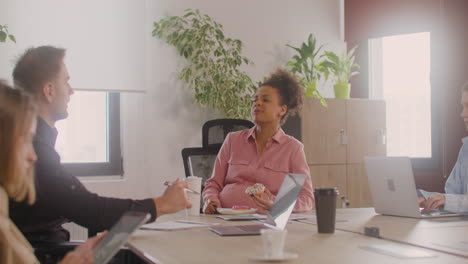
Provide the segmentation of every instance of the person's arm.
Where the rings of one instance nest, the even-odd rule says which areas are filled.
[[[445,184],[445,193],[450,194],[462,194],[463,190],[462,181],[463,173],[463,169],[461,165],[462,151],[461,149],[457,159],[457,160]]]
[[[443,210],[451,212],[464,212],[468,211],[468,201],[466,196],[463,192],[463,183],[464,171],[461,162],[463,158],[463,146],[458,155],[457,161],[454,166],[446,182],[445,187],[445,194],[431,196],[426,202],[427,208],[429,204],[430,205],[435,204],[437,205],[429,209],[439,208],[443,207]]]
[[[458,194],[446,194],[444,195],[445,199],[444,210],[449,212],[460,213],[464,213],[468,212],[468,195]]]
[[[151,217],[150,222],[155,220],[157,215],[155,203],[153,199],[138,200],[103,197],[88,191],[78,179],[64,171],[60,169],[56,175],[38,175],[38,184],[37,199],[36,204],[32,206],[44,213],[65,218],[91,230],[99,232],[111,228],[126,211],[137,211],[150,213]],[[47,170],[42,173],[47,173]]]
[[[146,212],[151,214],[151,221],[154,221],[156,217],[156,208],[153,199],[136,200],[128,199],[122,199],[102,197],[96,194],[89,192],[77,178],[73,176],[64,169],[60,162],[60,158],[52,147],[38,141],[35,146],[38,158],[36,165],[36,183],[37,199],[35,204],[30,208],[25,208],[40,219],[38,220],[50,221],[50,219],[55,219],[64,218],[94,231],[101,231],[110,228],[120,217],[125,211],[137,211]],[[34,225],[33,221],[30,225]]]
[[[420,205],[423,205],[424,209],[429,212],[436,209],[440,208],[446,211],[453,212],[464,212],[468,211],[468,202],[466,197],[463,193],[463,169],[461,164],[462,154],[462,149],[461,149],[458,156],[457,161],[454,166],[446,182],[445,186],[445,190],[446,194],[434,193],[430,192],[420,191],[424,199],[420,200]]]
[[[210,201],[217,202],[218,206],[220,206],[219,202],[219,198],[218,196],[221,191],[224,187],[225,183],[224,183],[226,175],[228,168],[228,162],[231,150],[231,134],[228,134],[222,145],[222,146],[216,158],[211,178],[205,182],[205,187],[203,191],[203,201],[208,204]]]
[[[308,211],[313,209],[315,200],[314,201],[314,197],[311,179],[309,167],[307,163],[302,143],[295,152],[290,158],[291,168],[292,173],[304,174],[307,175],[306,180],[300,193],[298,199],[294,208],[293,212],[303,212]]]

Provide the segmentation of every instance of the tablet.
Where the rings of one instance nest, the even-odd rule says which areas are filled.
[[[116,254],[120,249],[128,240],[133,232],[138,229],[141,225],[145,223],[150,219],[150,215],[148,213],[140,212],[135,212],[129,211],[124,214],[119,220],[110,230],[107,234],[96,246],[93,251],[94,255],[94,263],[100,263],[105,264],[109,262]]]

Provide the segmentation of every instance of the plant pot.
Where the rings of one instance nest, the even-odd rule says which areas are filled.
[[[350,90],[351,84],[347,83],[338,83],[334,85],[334,88],[335,98],[349,99],[350,97]]]
[[[315,93],[317,93],[317,82],[313,81],[315,82],[306,82],[305,87],[305,94],[306,96],[311,98],[315,98],[317,97]]]

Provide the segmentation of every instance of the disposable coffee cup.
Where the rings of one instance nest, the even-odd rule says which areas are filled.
[[[262,229],[260,230],[261,236],[264,252],[264,258],[272,258],[274,259],[281,258],[284,256],[284,249],[287,232],[287,230]]]
[[[338,194],[338,190],[335,188],[315,188],[314,192],[315,200],[316,213],[317,221],[318,233],[334,233],[335,229],[336,205],[336,201]]]
[[[200,213],[201,193],[201,186],[202,178],[200,177],[192,176],[188,176],[185,181],[187,182],[188,188],[199,193],[200,194],[196,194],[192,192],[187,192],[187,197],[188,201],[192,204],[192,208],[188,209],[188,214],[191,215],[199,215]]]

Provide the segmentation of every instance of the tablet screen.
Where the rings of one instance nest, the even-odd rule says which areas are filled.
[[[111,229],[105,237],[98,243],[94,249],[94,263],[101,263],[105,264],[111,259],[127,241],[132,233],[148,220],[151,216],[147,213],[139,212],[126,212],[119,220]]]

